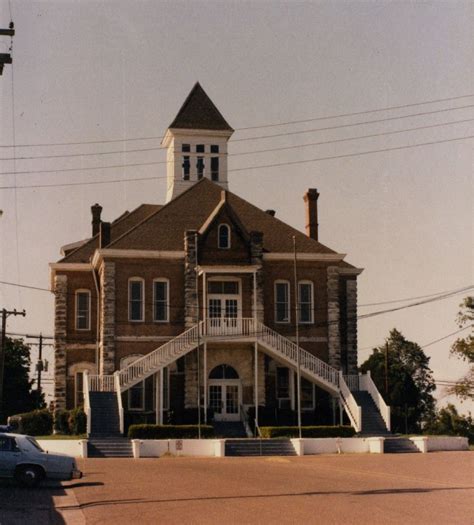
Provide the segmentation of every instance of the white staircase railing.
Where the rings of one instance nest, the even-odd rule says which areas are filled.
[[[341,371],[339,380],[340,396],[341,401],[352,424],[357,432],[360,432],[362,429],[362,412],[361,408],[357,403],[349,387],[346,383],[343,375]]]
[[[90,391],[99,392],[114,392],[115,390],[114,375],[89,375],[89,383]]]
[[[114,374],[114,385],[117,397],[118,410],[119,418],[119,423],[120,433],[123,434],[124,432],[124,411],[122,401],[122,395],[121,391],[120,384],[119,372],[117,370]]]
[[[83,374],[83,385],[84,407],[84,411],[86,415],[86,430],[88,437],[91,432],[91,411],[89,394],[90,388],[89,374],[87,370]]]
[[[166,343],[150,353],[138,359],[128,366],[118,372],[119,382],[121,391],[128,389],[144,379],[168,365],[197,346],[199,332],[202,336],[202,321],[199,324],[194,326]]]
[[[333,392],[339,393],[339,371],[307,351],[299,347],[301,369],[317,383],[328,388]],[[296,366],[298,358],[298,346],[294,343],[277,332],[271,329],[262,323],[256,321],[256,328],[255,333],[257,341],[274,352],[285,360]]]
[[[370,394],[382,417],[384,421],[388,431],[391,431],[391,427],[390,406],[387,405],[372,379],[371,376],[370,370],[365,374],[360,377],[360,389],[366,391]]]
[[[350,390],[351,391],[358,391],[360,388],[359,380],[360,376],[359,374],[354,374],[348,375],[344,374],[343,376],[346,384]]]

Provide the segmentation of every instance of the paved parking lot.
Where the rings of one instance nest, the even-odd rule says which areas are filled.
[[[45,489],[32,493],[33,498],[25,505],[48,505],[55,497],[60,508],[50,514],[51,523],[86,524],[165,524],[304,523],[335,524],[463,524],[471,524],[474,511],[474,454],[469,451],[425,454],[316,456],[281,458],[221,458],[97,459],[79,460],[80,466],[85,473],[85,478],[63,484],[65,489],[62,497],[59,489]],[[19,489],[0,487],[0,504],[3,508],[5,490],[17,495],[26,492]],[[42,523],[34,519],[30,520],[24,515],[22,521],[0,521],[1,525]]]

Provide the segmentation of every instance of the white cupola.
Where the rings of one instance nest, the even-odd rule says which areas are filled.
[[[167,148],[167,193],[166,202],[170,201],[204,177],[220,185],[223,189],[228,190],[227,157],[227,143],[234,131],[229,125],[197,81],[177,115],[169,127],[162,141],[162,145]]]

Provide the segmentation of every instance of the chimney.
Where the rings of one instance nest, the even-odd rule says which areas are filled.
[[[267,209],[266,212],[268,214],[273,217],[274,217],[276,212],[274,211],[276,210],[271,209]]]
[[[101,222],[100,225],[99,246],[100,248],[104,248],[108,245],[110,244],[110,232],[111,226],[110,222]]]
[[[307,236],[317,241],[318,241],[318,219],[317,202],[319,195],[318,190],[310,187],[304,196],[304,201],[306,205],[306,232]]]
[[[94,236],[98,234],[100,230],[101,218],[102,207],[98,204],[96,203],[91,207],[92,219],[92,236]]]

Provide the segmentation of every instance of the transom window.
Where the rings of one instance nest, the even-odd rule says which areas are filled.
[[[299,306],[298,307],[298,319],[299,323],[306,324],[310,324],[314,322],[313,311],[314,311],[313,304],[313,283],[308,281],[303,281],[298,283]]]
[[[208,281],[208,293],[211,294],[239,295],[239,281]]]
[[[154,321],[159,322],[169,322],[169,287],[168,280],[164,279],[155,279],[153,283],[154,309]]]
[[[201,144],[197,144],[199,145],[196,145],[196,152],[199,153],[204,153],[205,151],[205,145]]]
[[[231,244],[230,231],[230,227],[226,224],[220,224],[218,230],[218,248],[221,249],[229,249]]]
[[[189,152],[191,151],[190,144],[182,144],[182,152]]]
[[[280,323],[290,323],[290,286],[289,282],[285,281],[276,281],[275,284],[275,322]]]
[[[144,280],[141,278],[131,278],[129,281],[129,320],[137,322],[144,321]]]
[[[90,330],[90,311],[91,295],[89,290],[77,290],[76,293],[76,330]]]
[[[239,379],[239,376],[236,370],[231,366],[226,364],[222,364],[217,366],[210,371],[209,375],[209,379]]]

